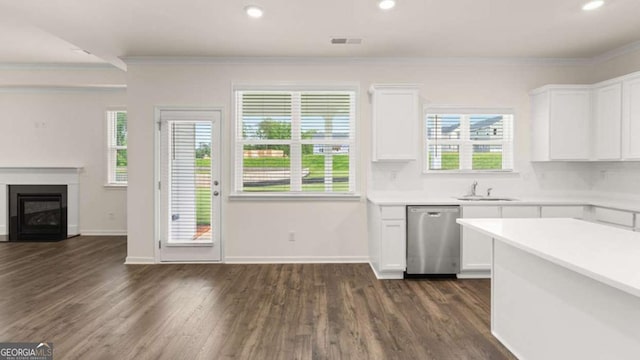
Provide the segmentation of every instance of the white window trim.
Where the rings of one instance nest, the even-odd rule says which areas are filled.
[[[516,113],[514,109],[509,107],[491,107],[489,108],[453,105],[424,105],[423,109],[421,121],[422,151],[422,173],[431,175],[438,174],[517,174],[515,156]],[[502,145],[504,150],[506,145],[511,147],[512,157],[512,165],[510,169],[497,169],[493,170],[489,169],[476,170],[470,169],[444,170],[431,170],[428,165],[430,140],[427,138],[425,122],[427,114],[444,115],[449,114],[464,115],[487,114],[509,114],[513,116],[511,127],[512,134],[511,135],[512,141],[499,140],[487,141],[482,141],[482,145]],[[460,158],[468,151],[468,147],[478,143],[478,141],[464,140],[469,136],[461,136],[460,140],[439,140],[439,145],[459,145]],[[468,117],[463,116],[461,126],[461,130],[466,132],[469,127],[463,124],[468,121]]]
[[[105,132],[106,136],[104,137],[105,141],[106,154],[105,158],[106,162],[105,171],[106,171],[105,178],[105,182],[104,187],[114,189],[126,189],[128,186],[128,182],[117,182],[113,181],[113,170],[111,167],[111,163],[112,149],[127,149],[129,146],[112,146],[112,141],[111,137],[112,131],[112,126],[111,122],[109,118],[109,112],[127,112],[126,107],[109,107],[104,111],[105,121]],[[127,128],[128,126],[128,116],[127,118]]]
[[[233,123],[232,130],[232,165],[234,169],[232,173],[232,190],[229,196],[229,200],[360,200],[362,196],[359,192],[357,172],[358,166],[359,142],[357,132],[360,86],[356,83],[342,83],[306,84],[286,82],[277,82],[275,83],[234,83],[231,90],[232,104],[232,119]],[[300,131],[294,131],[294,124],[292,124],[292,140],[260,140],[255,142],[261,144],[290,144],[293,148],[294,140],[296,145],[308,144],[349,144],[349,180],[351,192],[338,193],[289,192],[269,192],[261,193],[237,191],[242,187],[243,171],[242,166],[238,166],[238,154],[242,154],[241,147],[253,141],[239,141],[237,136],[242,130],[237,117],[236,91],[350,91],[354,93],[354,108],[355,116],[351,117],[350,125],[352,134],[348,141],[340,140],[310,140],[294,139],[300,136]]]

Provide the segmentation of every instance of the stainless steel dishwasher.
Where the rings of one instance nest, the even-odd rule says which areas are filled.
[[[460,214],[459,206],[407,206],[407,275],[451,275],[459,273],[460,259],[460,228],[456,221]]]

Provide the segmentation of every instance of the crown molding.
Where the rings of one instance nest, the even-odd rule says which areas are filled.
[[[0,70],[81,70],[85,69],[96,70],[121,70],[117,67],[108,63],[0,63]]]
[[[478,64],[495,65],[538,65],[542,64],[555,65],[589,65],[590,59],[584,58],[548,58],[486,57],[214,57],[186,57],[164,56],[132,56],[121,58],[127,65],[138,64],[181,65],[187,64],[192,65],[202,65],[217,64],[232,65],[255,64],[302,64],[306,65],[313,64],[368,64],[372,65],[387,64],[433,64],[466,65]]]
[[[633,42],[617,48],[613,49],[591,58],[593,65],[598,65],[624,55],[640,50],[640,39],[639,41]]]
[[[109,63],[0,63],[0,70],[79,70],[86,69],[126,71],[126,66],[130,64],[188,65],[208,65],[212,64],[233,65],[256,64],[267,65],[271,64],[275,65],[344,64],[357,64],[380,65],[392,64],[411,65],[544,65],[567,66],[582,66],[597,65],[636,51],[640,51],[640,41],[636,41],[629,44],[613,49],[592,57],[566,58],[540,57],[324,57],[320,56],[314,57],[272,57],[248,56],[244,57],[220,56],[132,56],[117,58],[119,66]]]
[[[99,91],[126,91],[127,86],[123,84],[88,85],[52,85],[42,84],[26,85],[0,84],[0,92],[6,93],[9,92],[13,93],[16,92],[76,92]]]

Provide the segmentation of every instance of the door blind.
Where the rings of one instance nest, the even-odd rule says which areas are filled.
[[[211,190],[212,186],[211,153],[212,125],[210,121],[195,121],[177,120],[167,122],[166,154],[167,158],[165,164],[165,177],[167,181],[169,237],[168,243],[212,242],[212,224],[211,220],[212,198]]]

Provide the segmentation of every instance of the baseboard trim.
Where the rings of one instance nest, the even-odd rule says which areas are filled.
[[[457,278],[462,279],[490,279],[491,275],[490,271],[466,271],[458,274],[457,273]]]
[[[302,257],[298,256],[284,257],[251,257],[229,256],[224,257],[224,263],[231,264],[278,264],[301,263],[368,263],[368,256],[329,256],[325,257],[321,256],[315,257]]]
[[[152,257],[133,257],[127,256],[125,260],[125,265],[144,265],[155,264],[155,259]]]
[[[384,273],[379,273],[371,262],[368,262],[374,274],[378,280],[395,280],[404,279],[404,271],[396,271],[389,273],[390,272]]]
[[[499,335],[493,330],[491,330],[491,334],[504,346],[517,358],[520,359],[526,359],[520,355],[517,351],[515,351],[513,347],[508,343]]]
[[[80,233],[81,235],[90,236],[126,236],[127,234],[127,230],[81,230]]]

